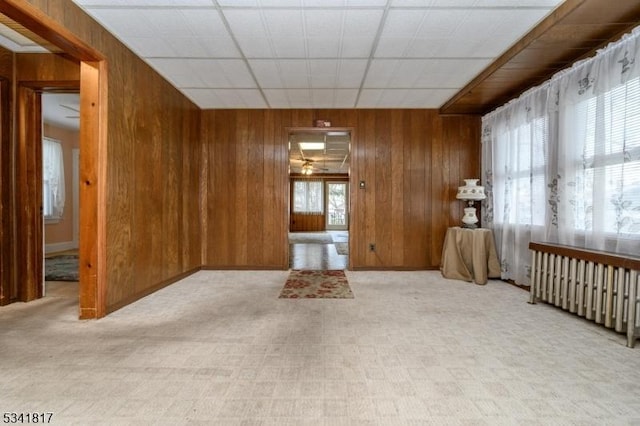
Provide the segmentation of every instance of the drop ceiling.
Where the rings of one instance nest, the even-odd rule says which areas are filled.
[[[350,133],[347,131],[337,131],[333,129],[325,132],[319,131],[297,131],[289,135],[289,149],[290,173],[301,173],[302,167],[305,162],[309,162],[312,167],[312,174],[349,174],[350,142]]]
[[[439,108],[563,1],[556,0],[73,0],[82,8],[202,109],[225,108]]]

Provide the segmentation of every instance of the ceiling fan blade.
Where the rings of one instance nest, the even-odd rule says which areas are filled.
[[[59,106],[60,106],[67,109],[71,110],[77,113],[79,113],[79,108],[77,108],[70,106],[62,104],[59,104]]]

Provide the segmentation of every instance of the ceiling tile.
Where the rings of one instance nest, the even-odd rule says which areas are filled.
[[[303,58],[307,57],[305,46],[305,42],[303,38],[289,37],[275,37],[271,39],[271,45],[276,57],[281,58]]]
[[[368,88],[461,88],[491,62],[488,60],[450,59],[375,59],[371,63],[364,86]]]
[[[202,58],[221,57],[225,58],[240,57],[240,53],[232,39],[229,37],[176,37],[166,38],[161,39],[172,52],[169,56],[182,57],[193,57]]]
[[[359,88],[363,80],[367,66],[368,61],[363,59],[351,59],[349,60],[342,60],[338,63],[337,76],[335,83],[335,88]]]
[[[327,36],[328,37],[312,37],[306,38],[308,57],[315,58],[331,58],[342,57],[342,42],[340,38]]]
[[[259,10],[249,9],[224,9],[223,13],[234,35],[238,37],[247,37],[256,38],[260,37],[265,38],[269,35],[263,22],[263,19]]]
[[[357,107],[360,108],[437,108],[457,93],[457,89],[364,89],[361,93]]]
[[[293,9],[282,9],[274,10],[266,9],[262,13],[269,36],[278,37],[303,38],[304,34],[303,12],[301,10]]]
[[[264,92],[272,108],[353,108],[357,94],[357,89],[292,89],[280,90],[266,89]]]
[[[345,16],[346,14],[345,10],[317,9],[313,9],[304,11],[304,24],[305,36],[310,37],[321,37],[329,35],[333,37],[341,37],[343,32]]]
[[[92,16],[99,20],[106,29],[110,31],[123,41],[130,37],[155,37],[154,28],[149,21],[145,10],[141,9],[92,9],[90,11]]]
[[[469,7],[512,7],[516,8],[529,7],[538,7],[553,8],[565,0],[391,0],[391,7],[446,7],[450,8]]]
[[[302,0],[258,0],[258,5],[265,7],[298,7],[302,6]]]
[[[199,59],[173,59],[160,58],[148,60],[152,66],[179,88],[199,88],[203,87],[222,88],[254,88],[255,84],[251,75],[244,61],[235,59],[223,60]]]
[[[241,108],[267,108],[268,106],[265,102],[259,90],[253,89],[193,89],[183,89],[183,93],[196,104],[201,108],[206,109]]]
[[[336,7],[383,7],[387,4],[387,0],[303,0],[304,5],[308,7],[321,7],[325,8]]]
[[[304,88],[309,87],[308,70],[308,65],[306,60],[267,60],[253,59],[255,60],[248,60],[260,87],[272,89],[275,88]]]
[[[175,6],[214,6],[211,0],[74,0],[74,2],[80,5],[88,7],[93,6],[125,6],[129,7],[136,6],[152,6],[156,7]]]
[[[308,108],[351,108],[359,98],[358,107],[389,108],[404,107],[437,108],[548,13],[561,0],[75,0],[117,37],[202,107],[213,108],[247,107]]]
[[[269,38],[264,37],[260,37],[238,36],[236,39],[244,56],[248,58],[273,58],[275,55]]]

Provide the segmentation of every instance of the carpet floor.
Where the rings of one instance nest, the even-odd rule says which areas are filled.
[[[304,426],[379,425],[383,426],[454,425],[502,426],[513,425],[640,425],[640,343],[633,350],[625,346],[625,336],[546,304],[529,305],[527,292],[500,281],[491,280],[484,286],[444,279],[438,271],[345,271],[355,299],[294,300],[277,298],[289,271],[200,271],[97,320],[79,321],[77,298],[48,297],[27,303],[15,303],[0,308],[0,405],[5,412],[53,412],[52,425],[219,425]]]

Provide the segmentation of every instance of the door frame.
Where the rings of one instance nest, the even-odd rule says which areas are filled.
[[[348,132],[350,136],[350,142],[351,146],[349,158],[350,168],[347,180],[349,184],[349,194],[350,196],[354,189],[353,176],[351,172],[352,168],[353,154],[353,145],[356,138],[356,131],[355,127],[298,127],[293,126],[284,128],[283,137],[283,142],[286,149],[286,168],[283,170],[289,170],[289,140],[292,133],[323,133],[335,131],[340,132]],[[287,173],[286,205],[285,214],[283,220],[286,225],[284,228],[286,233],[284,236],[284,249],[286,254],[285,258],[288,264],[290,257],[288,237],[291,209],[291,172]],[[349,254],[352,249],[351,245],[354,240],[352,236],[352,231],[351,220],[348,221],[349,243]],[[348,209],[350,213],[354,211],[353,197],[349,196]],[[350,255],[348,259],[348,269],[352,269],[352,256]],[[346,181],[342,178],[341,181]]]
[[[68,57],[80,63],[80,185],[79,192],[81,208],[80,213],[79,271],[79,315],[80,319],[99,318],[106,314],[106,185],[107,143],[107,66],[105,57],[62,25],[31,4],[20,0],[3,0],[0,4],[0,12],[28,30],[24,35],[35,34],[58,48]],[[35,196],[43,190],[37,179],[27,178],[38,171],[29,169],[42,154],[34,151],[41,142],[38,138],[33,117],[37,112],[28,112],[36,97],[35,92],[51,87],[52,82],[38,81],[25,86],[25,96],[17,96],[16,109],[18,116],[16,142],[16,206],[13,211],[17,216],[16,241],[20,241],[20,236],[26,236],[24,242],[15,245],[11,256],[15,260],[18,272],[13,278],[18,281],[22,301],[29,301],[42,296],[42,270],[43,260],[41,207],[42,199]],[[22,198],[21,193],[29,194]]]

